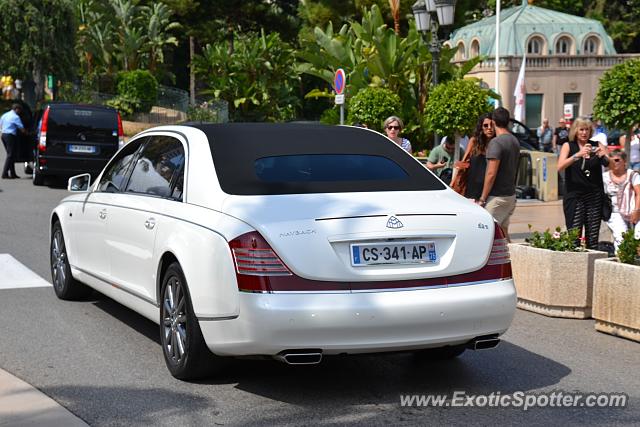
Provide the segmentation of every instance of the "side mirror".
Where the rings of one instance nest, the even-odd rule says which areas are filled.
[[[67,190],[71,192],[88,192],[90,187],[91,179],[91,175],[87,173],[85,174],[77,175],[70,178],[69,177]]]

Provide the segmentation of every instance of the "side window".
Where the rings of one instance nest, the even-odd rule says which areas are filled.
[[[126,192],[144,194],[165,197],[173,197],[172,186],[173,177],[184,166],[184,149],[181,142],[173,137],[165,136],[151,136],[149,141],[142,149],[136,160],[131,177],[127,185]]]
[[[184,182],[184,164],[178,171],[176,179],[175,177],[175,182],[172,193],[171,197],[177,200],[182,201]]]
[[[114,158],[109,165],[102,176],[98,186],[98,191],[105,192],[122,192],[126,183],[129,169],[138,149],[147,138],[142,139],[126,145]]]

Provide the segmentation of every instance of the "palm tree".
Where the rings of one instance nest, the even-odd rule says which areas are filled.
[[[163,3],[156,3],[149,7],[142,8],[142,18],[145,28],[145,37],[142,50],[148,54],[148,68],[154,75],[158,64],[164,63],[164,53],[163,48],[169,45],[178,46],[178,39],[168,32],[181,26],[178,22],[171,22],[172,11]]]
[[[394,22],[394,30],[397,35],[401,34],[400,33],[400,0],[389,0],[389,4],[390,6],[391,12]]]

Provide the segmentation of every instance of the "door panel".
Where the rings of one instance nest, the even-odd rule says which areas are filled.
[[[73,258],[73,266],[103,278],[107,278],[110,271],[105,242],[107,227],[109,216],[111,195],[104,193],[88,193],[83,201],[74,211],[74,216],[68,221],[72,224],[72,235],[74,251]]]

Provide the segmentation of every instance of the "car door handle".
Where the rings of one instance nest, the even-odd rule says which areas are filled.
[[[107,216],[107,211],[108,210],[104,209],[98,212],[100,213],[98,214],[100,219],[105,219]]]
[[[150,218],[145,221],[145,227],[150,230],[154,228],[155,226],[155,220],[154,218]]]

